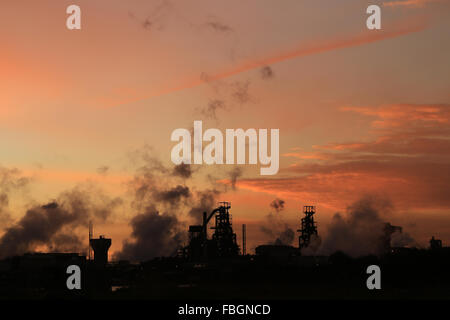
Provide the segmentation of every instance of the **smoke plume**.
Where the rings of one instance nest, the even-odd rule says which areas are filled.
[[[193,218],[195,223],[199,223],[202,221],[203,213],[204,212],[210,213],[216,206],[218,199],[217,199],[220,194],[219,190],[213,189],[209,189],[202,191],[196,191],[196,198],[191,205],[193,207],[189,211],[189,215]]]
[[[38,248],[43,248],[44,251],[52,251],[56,250],[60,251],[73,250],[80,252],[84,246],[74,231],[77,227],[81,226],[86,227],[89,220],[105,221],[110,214],[121,202],[120,198],[111,199],[94,191],[93,189],[85,189],[81,187],[77,187],[72,190],[64,192],[59,196],[57,200],[44,205],[36,205],[27,210],[24,216],[15,224],[5,229],[5,232],[0,239],[0,257],[6,257],[34,251]]]
[[[26,189],[30,182],[30,178],[23,177],[18,169],[14,168],[10,169],[2,167],[0,167],[0,229],[8,225],[12,222],[12,218],[9,211],[10,195],[12,192],[22,191]]]
[[[284,221],[283,217],[279,214],[284,208],[285,201],[281,199],[277,198],[270,203],[270,208],[275,210],[276,214],[271,212],[266,216],[266,220],[264,224],[260,226],[260,230],[264,233],[267,238],[269,239],[267,243],[274,245],[292,245],[295,237],[295,231]]]
[[[176,253],[186,239],[187,234],[185,226],[188,222],[200,222],[204,211],[209,212],[214,207],[220,192],[215,189],[199,190],[188,185],[192,176],[191,166],[182,164],[172,168],[165,166],[152,155],[153,151],[151,148],[145,148],[134,154],[134,159],[141,161],[134,177],[129,184],[130,190],[133,197],[132,206],[136,213],[130,223],[132,230],[129,240],[124,240],[122,250],[116,253],[115,258],[136,261],[148,260],[160,256],[169,256]],[[184,179],[180,185],[180,177]]]
[[[295,232],[290,228],[286,226],[285,230],[282,231],[279,235],[274,242],[275,245],[290,245],[293,243],[295,236]]]
[[[187,179],[191,177],[192,173],[192,171],[190,166],[191,165],[182,163],[180,164],[175,166],[172,173],[174,177],[175,176],[176,176]]]
[[[217,120],[217,111],[220,110],[225,110],[226,108],[225,101],[218,99],[212,99],[214,100],[210,100],[206,107],[200,110],[200,113],[206,117],[206,118],[211,119]]]
[[[165,0],[160,2],[157,6],[155,6],[147,16],[142,20],[136,17],[136,14],[132,12],[127,13],[131,19],[137,21],[141,25],[143,29],[148,30],[155,30],[160,31],[164,29],[166,22],[171,14],[174,12],[174,8],[171,2]]]
[[[277,212],[279,212],[285,209],[284,208],[285,201],[281,199],[277,198],[270,203],[270,207],[276,211]]]
[[[236,106],[241,107],[249,103],[254,101],[249,89],[251,83],[249,80],[243,81],[235,81],[231,82],[227,81],[222,81],[211,79],[209,75],[203,72],[201,75],[202,80],[214,91],[214,97],[209,100],[206,106],[197,109],[197,112],[209,119],[218,121],[218,115],[219,111],[231,111]]]
[[[365,196],[349,206],[345,215],[336,212],[333,218],[326,237],[320,250],[321,254],[330,254],[337,251],[341,251],[351,256],[355,257],[367,255],[378,255],[385,252],[386,246],[393,245],[392,240],[398,244],[401,242],[404,244],[413,242],[413,239],[406,233],[402,233],[396,229],[391,235],[392,226],[383,219],[383,216],[388,216],[392,213],[393,207],[390,201],[383,198],[372,196]]]
[[[230,179],[232,190],[236,190],[236,187],[237,179],[242,176],[242,169],[238,167],[235,167],[234,169],[228,172]]]
[[[153,195],[153,199],[159,202],[167,203],[172,206],[178,207],[178,206],[183,199],[191,198],[191,194],[189,188],[186,186],[178,185],[168,190],[161,190],[163,191],[156,190]]]
[[[183,239],[183,235],[182,226],[176,216],[167,213],[159,214],[154,207],[149,207],[146,212],[137,215],[132,219],[130,224],[133,230],[131,234],[133,241],[125,240],[123,244],[122,251],[116,255],[116,259],[125,259],[137,261],[144,261],[159,256],[170,256],[176,253]]]
[[[270,79],[272,79],[274,77],[274,73],[271,67],[269,66],[264,66],[266,67],[262,67],[260,71],[261,75],[261,78],[265,80]]]
[[[217,20],[211,20],[206,23],[205,26],[215,32],[222,33],[228,33],[233,31],[233,29],[229,26]]]

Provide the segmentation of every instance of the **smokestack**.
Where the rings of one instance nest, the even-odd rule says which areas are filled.
[[[92,251],[91,245],[91,241],[93,237],[93,226],[92,221],[89,221],[89,241],[88,256],[88,260],[91,260],[91,249]]]
[[[207,239],[207,221],[206,223],[207,217],[207,212],[203,212],[203,235],[204,239],[202,240],[206,241]]]
[[[203,230],[203,237],[202,241],[203,249],[203,257],[207,258],[207,213],[205,210],[203,213],[203,226],[202,224]]]
[[[246,224],[243,224],[242,227],[242,253],[245,257],[246,253]]]

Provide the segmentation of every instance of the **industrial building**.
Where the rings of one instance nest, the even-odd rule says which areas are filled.
[[[390,246],[391,236],[397,232],[402,232],[401,227],[385,224],[379,243],[383,254],[379,256],[352,258],[340,252],[327,256],[315,255],[319,233],[315,218],[316,206],[304,206],[298,232],[298,246],[284,245],[276,242],[257,246],[254,254],[247,254],[246,242],[247,226],[242,224],[242,238],[239,246],[232,222],[231,203],[221,201],[216,209],[203,213],[201,224],[188,226],[189,243],[180,249],[178,255],[169,257],[159,257],[136,264],[127,261],[109,262],[108,252],[113,240],[102,235],[94,239],[92,223],[89,227],[89,252],[87,256],[77,253],[32,253],[0,260],[0,298],[17,297],[47,298],[52,297],[73,299],[78,298],[138,297],[142,298],[225,297],[240,297],[241,291],[243,295],[259,296],[263,292],[267,298],[279,298],[280,293],[289,297],[310,297],[311,293],[321,294],[316,289],[318,285],[339,296],[339,288],[349,286],[358,298],[362,293],[358,291],[361,286],[359,275],[368,264],[380,264],[395,277],[384,277],[396,287],[398,279],[411,279],[411,274],[402,274],[407,270],[411,273],[414,268],[427,271],[429,275],[435,276],[435,272],[450,266],[450,248],[443,246],[441,240],[431,237],[429,250]],[[65,285],[67,265],[79,265],[82,271],[82,291],[68,291]],[[450,278],[436,273],[443,279],[443,283],[450,283]]]
[[[221,202],[219,206],[210,213],[204,212],[202,225],[191,225],[189,228],[189,245],[185,248],[184,253],[185,258],[192,260],[218,258],[235,257],[239,255],[240,249],[237,243],[236,236],[232,227],[232,217],[229,211],[232,205],[228,202]],[[214,230],[211,239],[208,238],[208,224],[213,217],[215,218],[215,225],[210,229]]]

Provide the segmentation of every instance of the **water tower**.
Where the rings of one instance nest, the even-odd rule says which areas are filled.
[[[94,252],[94,264],[100,266],[105,266],[108,262],[108,251],[111,245],[111,240],[110,238],[106,238],[102,235],[97,239],[90,239],[90,245],[92,248]]]

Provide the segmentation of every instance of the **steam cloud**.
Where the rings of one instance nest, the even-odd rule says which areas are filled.
[[[253,101],[253,98],[250,93],[250,86],[251,82],[249,80],[245,81],[238,81],[230,82],[211,79],[209,75],[205,73],[201,73],[201,79],[209,85],[214,90],[214,98],[210,99],[207,105],[204,107],[197,109],[197,112],[209,119],[218,121],[218,112],[221,110],[228,111],[232,110],[235,105],[242,106]]]
[[[196,195],[197,200],[189,211],[189,215],[195,220],[193,221],[199,224],[202,220],[203,211],[204,212],[210,213],[215,207],[218,201],[218,197],[220,193],[218,190],[214,189],[201,191],[198,191]]]
[[[270,79],[272,79],[274,77],[274,73],[271,67],[269,66],[264,66],[266,67],[261,68],[260,72],[261,74],[261,78],[265,80]]]
[[[120,259],[127,259],[139,261],[144,261],[151,258],[159,256],[170,256],[174,254],[181,243],[183,239],[183,233],[181,229],[180,223],[176,216],[167,213],[159,214],[154,207],[149,207],[146,212],[137,215],[132,219],[130,224],[133,230],[131,236],[135,240],[131,242],[125,239],[122,250],[116,257]]]
[[[281,232],[274,242],[275,245],[291,245],[295,237],[295,232],[290,228],[286,226],[285,230]]]
[[[381,215],[389,215],[393,209],[391,202],[385,199],[373,196],[365,196],[348,207],[346,215],[344,216],[337,212],[333,218],[326,237],[319,251],[322,254],[330,254],[337,251],[341,251],[351,256],[355,257],[373,254],[378,255],[383,253],[387,245],[410,245],[415,242],[409,234],[398,231],[394,231],[391,236],[389,229],[393,227],[383,219]]]
[[[155,192],[153,196],[156,201],[165,202],[163,203],[168,203],[172,206],[178,206],[180,202],[184,199],[191,197],[190,189],[186,186],[178,185],[177,186],[168,190],[158,191]]]
[[[274,209],[277,214],[276,215],[271,212],[266,216],[266,221],[264,225],[260,226],[260,230],[269,238],[268,244],[279,245],[292,245],[295,237],[295,231],[289,227],[287,223],[285,223],[283,218],[278,213],[284,210],[285,201],[281,199],[277,198],[270,203],[270,208]]]
[[[200,222],[204,211],[210,212],[217,202],[217,198],[220,192],[214,189],[197,190],[186,185],[193,174],[190,165],[185,164],[176,166],[172,169],[164,166],[157,159],[153,157],[151,148],[147,148],[135,154],[144,162],[138,169],[134,178],[129,184],[134,197],[131,207],[138,212],[129,224],[132,228],[131,239],[125,240],[121,251],[116,254],[115,258],[136,261],[144,261],[159,256],[170,256],[176,253],[186,239],[187,234],[185,225],[187,221]],[[181,177],[184,183],[180,184]]]
[[[21,174],[19,170],[15,168],[11,169],[0,167],[0,227],[3,227],[7,225],[12,222],[12,218],[9,212],[10,193],[23,190],[27,187],[30,182],[29,178],[21,176]]]
[[[83,248],[82,242],[75,233],[74,229],[79,226],[86,226],[89,220],[94,219],[104,221],[108,217],[115,207],[121,204],[122,200],[118,198],[111,199],[98,193],[94,193],[93,189],[84,189],[77,187],[72,190],[64,192],[58,197],[58,200],[44,205],[35,206],[27,210],[25,214],[17,223],[10,227],[6,228],[5,232],[0,239],[0,258],[22,254],[27,252],[34,251],[39,247],[44,247],[48,251],[67,251],[67,250],[80,252]],[[94,196],[96,201],[92,200]]]
[[[175,166],[172,173],[174,176],[178,176],[184,178],[190,178],[192,174],[191,168],[190,165],[182,163],[180,164]]]
[[[137,20],[140,25],[141,25],[143,29],[148,30],[156,30],[160,31],[164,29],[165,23],[169,15],[173,13],[174,9],[172,3],[166,0],[159,3],[146,17],[146,18],[142,20],[138,19],[134,13],[129,12],[129,17],[133,20]]]
[[[285,201],[281,199],[277,198],[270,203],[270,207],[277,211],[275,212],[279,212],[285,209],[284,208]]]
[[[225,103],[223,100],[215,99],[211,100],[205,108],[201,109],[201,114],[210,119],[214,119],[217,120],[217,111],[226,109]]]
[[[236,190],[236,186],[237,180],[241,175],[242,177],[242,169],[238,167],[235,167],[233,170],[228,173],[229,174],[232,190]]]
[[[223,23],[216,20],[214,21],[210,21],[205,24],[206,26],[207,27],[216,32],[222,33],[226,33],[234,31],[233,30],[231,27]]]

